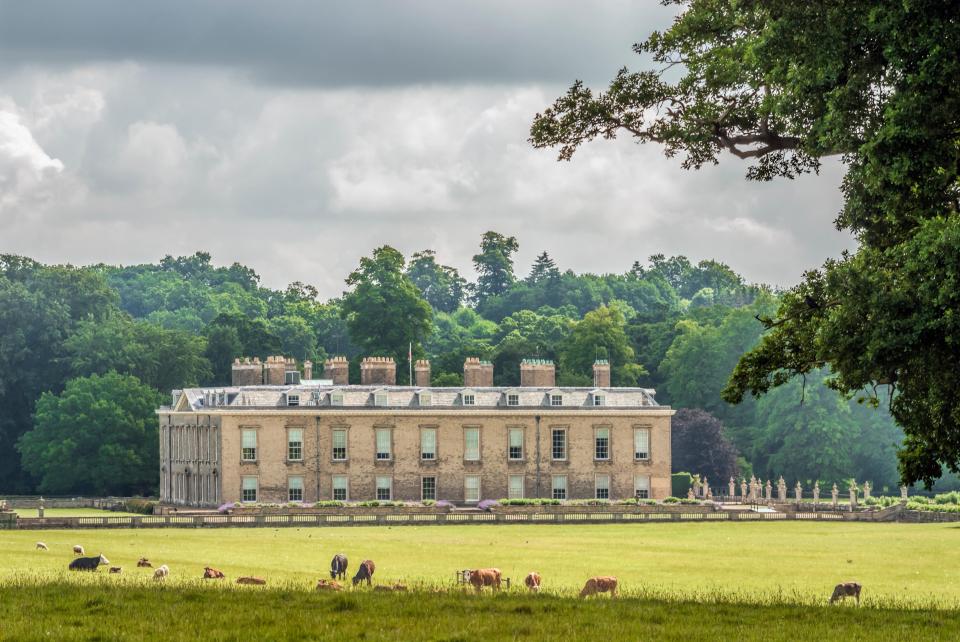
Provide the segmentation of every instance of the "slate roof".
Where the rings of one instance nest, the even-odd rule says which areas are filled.
[[[467,411],[471,409],[524,408],[585,409],[659,407],[653,389],[639,388],[549,387],[436,387],[349,385],[342,386],[328,385],[321,385],[250,386],[209,388],[191,388],[174,392],[175,410],[198,411],[223,408],[256,409],[303,407],[307,408],[356,409],[370,408],[404,410],[443,409],[459,408]],[[551,404],[551,395],[560,395],[563,401],[559,407]],[[474,405],[464,405],[464,393],[473,395]],[[421,405],[421,392],[429,393],[429,405]],[[595,398],[598,394],[603,396],[603,405],[595,405]],[[517,405],[510,405],[507,398],[517,395]],[[294,407],[289,403],[291,395],[299,399]],[[333,399],[342,395],[342,405],[334,404]],[[386,395],[385,404],[377,404],[378,393],[381,400]]]

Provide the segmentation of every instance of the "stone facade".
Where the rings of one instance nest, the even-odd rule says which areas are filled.
[[[671,493],[670,408],[657,405],[650,390],[635,388],[454,388],[306,385],[187,389],[174,398],[173,407],[160,408],[161,501],[174,505],[211,506],[244,500],[283,503],[300,498],[306,502],[344,498],[350,501],[385,499],[419,501],[432,486],[429,498],[464,503],[508,497],[583,499],[598,498],[621,499],[641,495],[660,500]],[[335,496],[334,482],[346,487],[345,495]]]

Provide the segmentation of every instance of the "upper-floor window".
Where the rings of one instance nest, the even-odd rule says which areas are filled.
[[[519,393],[507,393],[507,406],[519,406]]]
[[[523,428],[510,428],[508,438],[508,458],[511,460],[523,460]]]
[[[594,406],[605,406],[605,395],[598,393],[594,393],[592,396]]]
[[[242,449],[241,458],[245,461],[255,461],[257,458],[257,431],[254,429],[244,429],[242,432]]]
[[[610,458],[610,431],[609,427],[599,427],[595,429],[595,459],[600,460],[606,460]]]
[[[435,460],[437,453],[437,432],[435,428],[421,428],[421,460]]]
[[[374,405],[380,407],[384,407],[388,405],[388,395],[386,391],[378,391],[374,393]]]
[[[552,459],[557,460],[565,460],[567,457],[567,433],[565,428],[554,428],[552,431],[552,440],[551,444],[552,448]]]
[[[563,406],[563,398],[562,394],[555,393],[550,395],[550,406]]]
[[[287,394],[287,406],[291,407],[300,405],[300,396],[297,394]]]
[[[637,428],[634,430],[635,456],[635,460],[645,460],[649,459],[649,428]]]
[[[336,461],[343,461],[347,459],[347,429],[334,429],[332,432],[332,459]]]
[[[379,428],[375,430],[376,440],[376,460],[387,460],[391,459],[391,430],[388,428]]]
[[[288,448],[287,459],[293,461],[299,461],[303,459],[303,429],[288,429]]]
[[[467,460],[475,461],[480,459],[480,429],[477,427],[464,428],[464,459]]]
[[[462,404],[465,406],[475,406],[475,394],[471,393],[466,393],[466,392],[462,394]]]
[[[428,391],[421,391],[419,394],[419,405],[425,407],[432,406],[432,393]]]
[[[334,391],[330,393],[330,406],[343,406],[344,402],[344,397],[343,392],[339,391]]]

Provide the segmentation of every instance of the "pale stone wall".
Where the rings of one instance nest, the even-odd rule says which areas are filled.
[[[620,499],[634,496],[634,475],[649,475],[651,498],[661,499],[670,495],[670,408],[633,409],[629,410],[557,411],[382,411],[283,409],[240,412],[225,409],[212,412],[222,425],[218,501],[240,501],[241,478],[246,475],[258,477],[260,502],[287,502],[287,477],[297,475],[304,477],[304,500],[332,499],[332,474],[348,475],[350,501],[374,499],[376,476],[392,476],[394,500],[421,500],[421,477],[437,477],[437,498],[458,502],[464,501],[464,475],[481,475],[481,499],[498,499],[508,496],[508,475],[524,474],[526,497],[551,497],[551,475],[567,475],[568,499],[593,499],[596,474],[610,474],[610,499]],[[464,427],[480,427],[481,461],[464,461]],[[634,461],[633,437],[636,426],[650,428],[650,460]],[[390,428],[392,437],[392,460],[379,462],[375,456],[375,428]],[[420,432],[426,427],[437,429],[437,460],[424,462],[420,456]],[[287,429],[302,428],[304,440],[303,461],[287,462]],[[566,461],[551,460],[551,437],[554,426],[567,429],[568,456]],[[241,462],[241,429],[257,429],[257,462]],[[594,460],[594,431],[599,426],[610,427],[610,460]],[[337,426],[348,430],[348,461],[332,461],[332,431]],[[524,460],[508,460],[508,428],[516,426],[524,429]],[[194,413],[161,413],[161,424],[195,422]],[[539,467],[537,456],[537,416],[539,420]]]

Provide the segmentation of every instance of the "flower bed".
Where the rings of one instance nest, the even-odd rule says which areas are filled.
[[[305,503],[301,504],[293,503],[284,505],[274,504],[225,504],[217,510],[222,513],[241,514],[341,514],[355,510],[362,509],[364,513],[381,514],[410,513],[415,514],[425,514],[448,513],[454,506],[448,502],[412,503],[384,501],[345,502],[323,501],[315,504]]]

